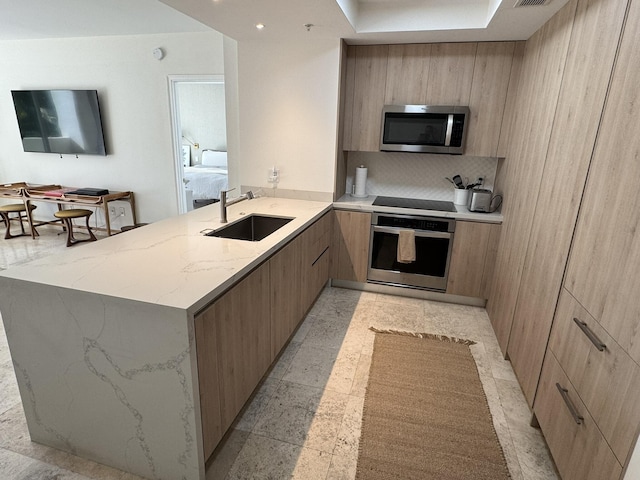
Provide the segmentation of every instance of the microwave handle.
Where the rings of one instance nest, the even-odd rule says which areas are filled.
[[[451,139],[453,128],[454,119],[454,115],[449,113],[447,121],[447,126],[444,146],[449,147],[451,143]]]

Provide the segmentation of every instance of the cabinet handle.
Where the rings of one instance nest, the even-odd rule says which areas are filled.
[[[599,351],[603,352],[606,346],[588,326],[585,322],[578,319],[574,317],[573,320],[587,337]]]
[[[579,415],[576,410],[568,396],[568,390],[564,388],[558,383],[555,384],[560,393],[567,407],[575,422],[579,425],[583,423],[584,417]]]
[[[329,246],[327,246],[318,257],[312,264],[312,266],[316,266],[315,265],[329,249]]]

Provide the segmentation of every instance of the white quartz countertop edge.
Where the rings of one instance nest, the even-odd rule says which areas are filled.
[[[345,195],[333,203],[335,209],[353,210],[367,212],[390,213],[410,215],[425,215],[434,217],[447,218],[469,221],[500,224],[504,221],[501,212],[487,213],[478,213],[469,211],[465,206],[455,205],[457,212],[447,212],[431,210],[413,209],[392,207],[376,206],[372,205],[377,195],[370,195],[364,198],[353,197],[350,195]]]
[[[204,236],[202,230],[224,227],[219,221],[219,204],[214,204],[94,242],[76,245],[59,254],[55,254],[21,265],[15,266],[0,272],[0,286],[8,279],[19,280],[182,309],[194,314],[203,308],[239,280],[258,266],[333,207],[331,203],[268,197],[262,197],[228,206],[228,224],[251,214],[260,214],[294,218],[293,220],[261,241],[255,242]]]

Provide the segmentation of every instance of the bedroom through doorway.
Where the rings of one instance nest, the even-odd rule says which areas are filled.
[[[225,87],[223,75],[209,75],[205,76],[169,76],[171,110],[177,194],[178,212],[183,213],[214,202],[220,198],[220,191],[228,189],[228,174]]]

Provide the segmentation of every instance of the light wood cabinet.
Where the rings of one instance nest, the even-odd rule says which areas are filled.
[[[625,462],[633,445],[640,420],[640,368],[608,334],[567,291],[563,290],[559,303],[549,344],[549,349],[554,355],[574,387],[577,393],[621,464]]]
[[[343,149],[357,151],[379,151],[382,114],[384,104],[469,105],[471,110],[467,154],[481,156],[497,156],[500,130],[511,76],[511,67],[515,44],[511,42],[481,43],[404,44],[396,45],[356,46],[348,47],[346,55],[343,139]]]
[[[514,60],[515,42],[491,42],[489,43],[478,43],[474,65],[470,96],[468,103],[471,114],[468,130],[468,136],[465,154],[472,156],[487,156],[494,157],[498,156],[498,147],[511,75],[512,65]]]
[[[332,221],[332,213],[327,213],[306,230],[284,247],[270,259],[270,277],[272,354],[274,359],[286,343],[316,299],[329,278],[330,252]]]
[[[222,422],[220,407],[220,398],[218,370],[217,349],[216,341],[217,337],[216,324],[213,318],[213,311],[207,310],[195,318],[195,331],[199,389],[204,457],[208,458],[224,434],[225,429]]]
[[[497,241],[496,231],[499,230],[499,225],[495,224],[461,221],[457,221],[454,236],[446,293],[450,294],[482,298],[486,298],[486,286],[490,281],[490,276],[493,270],[495,248],[491,243]]]
[[[302,249],[304,253],[302,257],[301,272],[302,282],[300,288],[302,289],[301,298],[303,303],[303,307],[301,317],[309,310],[324,287],[329,279],[329,273],[331,261],[331,250],[330,246],[332,237],[333,221],[333,213],[326,214],[307,230],[301,234]]]
[[[220,393],[220,406],[222,422],[225,431],[229,427],[272,362],[270,335],[269,264],[265,263],[236,285],[211,306],[209,312],[216,324]]]
[[[335,221],[333,229],[331,278],[364,283],[367,278],[369,250],[369,243],[372,213],[335,210],[334,215]]]
[[[514,142],[505,163],[509,187],[505,189],[504,226],[492,296],[489,301],[488,310],[502,349],[510,359],[529,405],[533,404],[570,248],[578,212],[604,105],[625,11],[625,3],[606,3],[590,0],[583,0],[574,5],[569,3],[556,22],[550,22],[528,42],[518,109],[529,114],[525,117],[520,113],[513,130]],[[556,46],[551,56],[534,52],[550,51],[552,45]],[[531,124],[536,124],[536,136],[531,135]],[[567,16],[574,16],[574,23],[566,21]]]
[[[283,248],[270,259],[270,286],[271,308],[271,352],[274,359],[285,344],[303,316],[304,310],[304,301],[301,294],[295,294],[299,292],[303,277],[302,267],[303,245],[299,236]]]
[[[384,104],[385,87],[387,71],[388,45],[376,45],[374,46],[362,46],[348,47],[352,52],[347,64],[354,67],[354,73],[347,72],[347,91],[353,92],[353,99],[348,101],[351,108],[345,111],[345,118],[344,149],[358,151],[379,151],[382,111]],[[353,82],[350,86],[349,79]]]
[[[544,367],[540,382],[539,391],[536,401],[536,415],[559,472],[563,480],[614,480],[620,478],[622,468],[572,385],[553,355],[549,354],[545,359]]]
[[[516,313],[528,312],[514,321],[514,332],[518,333],[517,341],[509,340],[510,356],[516,371],[535,370],[536,364],[527,363],[544,349],[546,321],[552,306],[534,302],[535,294],[551,296],[566,268],[534,404],[534,411],[563,479],[618,479],[628,460],[640,428],[640,346],[640,296],[640,244],[636,230],[640,197],[633,179],[640,175],[640,167],[637,160],[640,144],[636,126],[640,120],[640,107],[629,96],[640,81],[640,64],[636,52],[640,36],[640,2],[630,2],[628,13],[626,2],[610,3],[585,0],[578,3],[567,64],[564,76],[573,92],[567,93],[567,103],[559,102],[558,111],[564,115],[555,121],[568,133],[567,124],[580,128],[569,136],[576,141],[566,142],[566,132],[548,147],[556,162],[549,171],[556,177],[540,190],[538,208],[547,208],[535,222],[530,242],[538,252],[527,259]],[[579,204],[576,227],[536,233],[536,222],[548,227],[553,204],[569,212],[577,210]],[[567,421],[558,397],[553,390],[556,383],[563,385],[574,409],[584,418],[581,423]],[[568,261],[550,246],[571,245]],[[576,157],[590,157],[590,164],[574,163]],[[588,177],[584,191],[581,182],[588,165]],[[589,49],[590,56],[577,55],[584,47]],[[599,91],[603,101],[591,97]],[[560,155],[571,158],[559,163]],[[579,114],[574,111],[580,101]],[[558,212],[553,218],[563,218]]]
[[[277,252],[271,258],[241,280],[194,318],[203,441],[205,458],[209,457],[271,364],[314,302],[329,278],[330,247],[333,216],[330,211]]]
[[[638,233],[640,191],[635,183],[640,176],[640,163],[637,156],[640,151],[640,138],[637,127],[640,121],[640,104],[637,100],[640,77],[640,62],[637,55],[637,46],[640,41],[640,2],[635,1],[631,4],[606,106],[581,208],[565,282],[565,286],[585,308],[636,362],[640,363],[640,240]]]
[[[269,266],[266,262],[242,280],[197,316],[195,320],[196,330],[196,346],[198,358],[198,375],[201,388],[201,407],[203,423],[203,436],[205,440],[205,458],[210,455],[223,434],[231,424],[268,368],[272,361],[270,333],[269,282]]]

